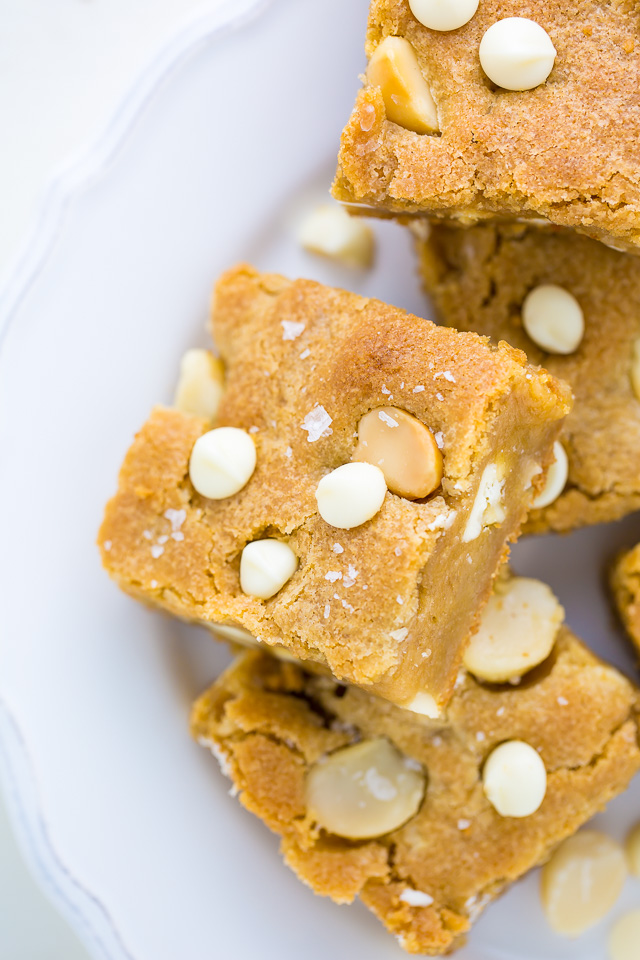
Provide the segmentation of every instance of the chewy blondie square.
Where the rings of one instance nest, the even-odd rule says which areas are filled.
[[[624,552],[616,560],[611,570],[610,581],[615,604],[628,634],[638,651],[640,651],[640,544],[632,549]]]
[[[543,0],[513,3],[509,0],[484,0],[467,24],[447,32],[429,29],[413,16],[408,0],[372,0],[365,48],[369,59],[388,36],[409,41],[435,104],[437,133],[419,133],[389,120],[405,102],[404,80],[387,90],[387,111],[380,82],[366,81],[342,137],[333,196],[351,204],[366,205],[381,214],[458,218],[468,224],[484,218],[534,218],[569,227],[619,248],[637,252],[640,241],[640,50],[636,6],[617,0],[584,0],[569,4]],[[479,46],[488,28],[505,18],[528,18],[544,29],[556,55],[550,75],[532,89],[508,90],[493,84],[480,66]],[[408,106],[406,123],[411,127],[415,110]],[[428,91],[416,99],[429,98]]]
[[[567,531],[582,525],[616,520],[640,507],[640,260],[604,247],[596,242],[561,229],[538,229],[522,225],[484,224],[466,230],[434,222],[417,242],[422,280],[442,321],[458,330],[473,330],[525,350],[531,363],[539,364],[571,385],[575,403],[563,427],[561,442],[568,458],[567,484],[552,503],[531,512],[525,527],[526,532]],[[523,306],[529,294],[550,284],[574,296],[583,314],[584,334],[575,348],[564,343],[565,355],[544,350],[528,333],[523,322]],[[562,334],[562,316],[557,317],[553,335]],[[544,309],[550,312],[554,304],[548,299]]]
[[[522,874],[544,861],[554,848],[624,788],[640,766],[637,693],[619,673],[597,660],[567,629],[561,626],[551,658],[527,676],[521,686],[481,684],[465,673],[449,705],[447,724],[439,724],[378,699],[358,688],[342,686],[328,677],[309,674],[299,666],[281,662],[260,651],[242,655],[193,707],[193,736],[212,751],[232,781],[242,804],[281,837],[281,851],[288,865],[316,892],[343,904],[359,896],[410,953],[440,955],[458,947],[482,909]],[[515,741],[521,750],[523,741],[546,770],[546,792],[539,808],[529,816],[500,816],[483,789],[483,772],[496,747]],[[318,819],[347,834],[354,840],[319,826]],[[340,764],[337,778],[330,770]]]
[[[129,594],[191,621],[244,629],[264,643],[327,666],[336,677],[362,685],[391,700],[432,713],[450,697],[467,640],[510,541],[516,537],[570,404],[568,388],[543,371],[528,366],[522,353],[473,334],[454,332],[386,305],[308,281],[291,281],[242,266],[226,274],[215,289],[212,331],[227,371],[217,425],[243,431],[255,443],[255,470],[239,493],[216,501],[198,493],[191,480],[194,447],[212,424],[170,409],[157,408],[137,436],[122,465],[117,493],[108,505],[99,538],[106,570]],[[365,486],[340,494],[342,472],[355,455],[365,461],[375,453],[376,466],[359,462],[383,484],[379,509],[367,520],[347,530],[321,516],[320,489],[329,479],[334,511],[355,510],[371,493]],[[264,600],[243,587],[244,554],[257,542],[278,553],[273,563],[292,562],[278,592]],[[384,489],[398,489],[424,454],[439,469],[431,494],[414,499]],[[363,442],[363,418],[367,418],[368,447]]]

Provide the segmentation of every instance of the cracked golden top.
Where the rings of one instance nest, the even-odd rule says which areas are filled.
[[[359,896],[409,952],[438,955],[461,946],[472,923],[487,903],[528,870],[545,860],[554,847],[622,791],[640,767],[637,693],[626,679],[592,655],[567,629],[562,627],[552,655],[519,686],[484,686],[465,674],[449,706],[447,723],[435,724],[352,687],[345,687],[259,652],[243,655],[195,704],[192,715],[192,735],[215,753],[240,794],[240,801],[281,837],[281,850],[288,865],[316,892],[343,903]],[[308,775],[324,758],[348,744],[384,738],[409,760],[410,769],[425,771],[426,789],[420,809],[396,830],[369,840],[348,840],[319,828],[309,808]],[[482,784],[482,767],[493,749],[508,740],[522,740],[538,751],[547,772],[547,792],[538,811],[524,818],[500,817],[485,795]],[[369,770],[373,790],[383,802],[392,792],[376,790],[377,770]]]
[[[620,248],[636,252],[640,243],[640,42],[637,5],[629,0],[582,0],[569,4],[554,0],[515,2],[508,0],[483,0],[473,18],[458,30],[442,33],[425,28],[412,14],[407,0],[372,0],[365,52],[370,59],[385,37],[402,37],[411,43],[436,106],[439,134],[416,133],[388,120],[381,86],[368,83],[360,93],[342,137],[334,194],[339,200],[368,205],[382,213],[458,217],[468,223],[488,217],[538,217],[572,228]],[[478,51],[483,35],[494,22],[510,17],[530,18],[546,30],[558,54],[548,79],[531,90],[513,91],[497,88],[482,71]]]
[[[458,330],[473,330],[498,340],[503,339],[526,352],[531,362],[540,364],[572,386],[575,401],[560,438],[569,458],[567,486],[553,504],[530,513],[525,530],[538,533],[547,530],[567,531],[584,524],[610,522],[640,508],[640,367],[640,261],[565,230],[528,228],[524,225],[479,225],[468,230],[434,223],[426,239],[418,242],[422,278],[442,321]],[[575,297],[584,315],[584,336],[576,348],[566,355],[552,354],[538,347],[523,326],[523,304],[530,291],[547,284],[557,285]]]
[[[192,621],[241,627],[257,638],[327,666],[338,677],[367,686],[397,702],[410,703],[419,695],[422,709],[433,710],[450,696],[468,635],[487,597],[509,540],[516,536],[570,404],[568,389],[544,371],[527,365],[523,353],[469,333],[457,333],[378,302],[302,280],[294,282],[242,266],[226,274],[216,286],[211,327],[226,369],[226,384],[216,425],[244,429],[256,444],[256,467],[243,490],[216,501],[199,495],[190,481],[189,463],[194,444],[211,426],[206,420],[158,407],[138,434],[121,468],[118,491],[107,507],[99,538],[105,568],[128,593]],[[442,449],[444,477],[430,497],[413,501],[384,490],[381,508],[371,519],[349,530],[333,527],[318,513],[317,486],[331,471],[352,461],[361,417],[380,407],[403,409],[426,425]],[[278,593],[265,600],[244,593],[240,575],[241,558],[247,544],[268,538],[288,545],[298,564]]]

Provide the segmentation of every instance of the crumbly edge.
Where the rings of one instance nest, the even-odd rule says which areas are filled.
[[[632,549],[624,552],[617,557],[610,570],[609,581],[615,606],[629,637],[640,654],[640,544]]]
[[[436,900],[430,907],[414,908],[398,900],[401,892],[413,883],[395,864],[396,842],[405,828],[386,837],[357,844],[327,836],[309,823],[296,779],[322,755],[359,738],[360,730],[327,711],[326,703],[318,699],[313,680],[291,664],[274,664],[272,658],[258,652],[243,655],[194,706],[192,717],[192,735],[224,760],[224,772],[230,776],[244,806],[281,836],[284,859],[312,889],[339,902],[349,902],[358,894],[409,952],[437,955],[462,945],[466,933],[483,908],[518,876],[498,876],[476,893],[461,911],[458,905]],[[610,730],[605,744],[584,764],[556,768],[551,774],[571,783],[583,777],[581,809],[559,823],[554,835],[537,838],[527,870],[544,861],[556,846],[623,789],[640,766],[640,750],[638,746],[638,696],[629,689],[629,713]],[[255,676],[276,674],[277,699],[268,705],[259,703],[264,690]],[[391,717],[429,730],[427,721],[407,719],[407,713],[380,701],[379,710]],[[265,767],[270,773],[262,782],[254,761],[266,746]],[[599,662],[582,648],[574,666],[579,669],[581,659],[593,666]]]

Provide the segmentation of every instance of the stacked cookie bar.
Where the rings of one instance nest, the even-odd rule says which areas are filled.
[[[439,955],[461,946],[480,911],[516,879],[547,859],[640,770],[640,693],[629,680],[594,656],[564,623],[564,609],[544,582],[516,576],[505,566],[510,544],[523,532],[565,531],[622,517],[640,506],[640,109],[636,11],[626,3],[520,4],[492,0],[373,0],[368,23],[366,79],[342,138],[334,196],[362,212],[402,218],[414,232],[422,279],[443,325],[337,289],[238,266],[218,280],[210,327],[219,356],[192,350],[184,357],[174,407],[156,407],[127,454],[99,534],[103,565],[120,586],[135,598],[211,631],[232,646],[238,658],[192,708],[192,735],[217,757],[244,806],[280,836],[284,860],[312,890],[344,904],[359,896],[410,953]],[[640,560],[621,559],[613,582],[632,630],[639,632],[635,583]],[[561,930],[560,906],[577,873],[550,869],[544,886]],[[594,913],[587,893],[582,913]]]

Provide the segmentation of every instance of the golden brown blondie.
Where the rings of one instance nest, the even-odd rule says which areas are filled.
[[[572,228],[618,248],[637,252],[640,241],[640,48],[636,5],[622,0],[582,0],[567,5],[556,0],[484,0],[467,23],[447,32],[427,28],[413,15],[408,0],[372,0],[366,42],[367,57],[371,60],[386,37],[400,38],[411,45],[418,69],[423,79],[393,77],[395,85],[385,92],[380,67],[371,70],[342,136],[334,197],[385,214],[458,218],[467,224],[488,218],[534,218]],[[480,64],[480,45],[488,29],[509,18],[526,18],[545,30],[549,47],[557,54],[549,76],[530,89],[505,89],[490,80]],[[432,97],[436,132],[414,132],[430,128],[414,120],[427,112],[421,102]],[[418,88],[422,81],[428,90],[415,93],[413,105],[406,89]],[[386,72],[408,68],[395,62]],[[516,41],[503,55],[517,54]],[[404,104],[406,117],[397,116]]]
[[[568,388],[543,371],[528,366],[523,353],[469,333],[457,333],[380,303],[307,281],[293,282],[240,266],[218,283],[213,308],[213,333],[226,367],[226,385],[217,424],[241,434],[243,456],[253,453],[255,467],[242,490],[218,500],[198,493],[193,483],[193,457],[210,423],[174,410],[157,408],[140,432],[123,462],[117,494],[108,505],[99,538],[105,568],[128,593],[191,621],[240,627],[266,643],[283,646],[297,657],[327,665],[336,677],[366,686],[387,698],[433,714],[452,692],[466,642],[511,539],[516,536],[569,407]],[[430,493],[418,490],[391,493],[417,463],[428,463]],[[371,474],[380,497],[370,518],[346,529],[344,515],[369,504]],[[249,584],[269,578],[275,569],[286,571],[278,589],[269,596]],[[356,491],[341,486],[345,467],[356,473]],[[257,549],[270,552],[249,568],[245,556]]]
[[[541,365],[570,384],[576,398],[560,439],[568,458],[568,476],[565,488],[550,505],[531,512],[524,530],[529,532],[566,531],[587,524],[612,521],[640,508],[640,384],[640,261],[570,232],[554,228],[540,230],[522,225],[480,225],[467,230],[435,223],[418,242],[421,276],[442,322],[459,330],[473,330],[524,350],[532,363]],[[524,306],[532,292],[552,284],[576,299],[584,318],[584,331],[579,343],[562,347],[570,352],[560,354],[544,349],[532,338],[541,335],[523,323]],[[558,324],[552,332],[557,336],[561,331]]]
[[[611,572],[610,581],[615,603],[623,623],[634,645],[640,652],[640,544],[632,549],[621,554],[614,563]]]
[[[525,872],[545,860],[555,846],[623,790],[640,765],[637,694],[629,682],[590,653],[566,628],[561,627],[551,656],[519,685],[483,685],[463,674],[449,706],[446,724],[419,717],[354,687],[346,687],[259,652],[243,654],[194,706],[191,725],[194,737],[212,750],[239,792],[241,803],[280,835],[285,862],[316,892],[343,904],[359,896],[410,953],[439,955],[459,946],[482,908]],[[546,773],[545,797],[531,815],[501,816],[486,789],[488,758],[515,741],[521,751],[524,744]]]

